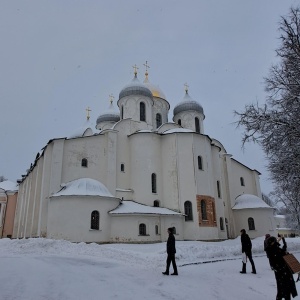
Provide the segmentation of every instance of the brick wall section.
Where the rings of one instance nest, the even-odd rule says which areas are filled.
[[[215,204],[215,200],[213,197],[205,195],[196,195],[197,206],[198,218],[199,222],[199,226],[204,227],[215,227],[217,226],[216,217]],[[201,201],[204,200],[206,204],[207,220],[202,220],[201,207]]]

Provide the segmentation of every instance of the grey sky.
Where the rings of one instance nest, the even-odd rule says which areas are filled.
[[[190,96],[203,105],[205,116],[204,127],[205,133],[219,140],[234,158],[262,173],[261,180],[262,191],[269,193],[273,187],[267,179],[264,156],[259,146],[248,144],[244,153],[241,149],[241,131],[235,128],[233,110],[242,110],[245,105],[256,101],[263,103],[265,99],[263,77],[267,75],[271,64],[276,62],[275,50],[278,45],[278,23],[281,16],[287,14],[291,5],[296,5],[299,1],[279,0],[242,0],[148,1],[139,0],[119,1],[78,1],[74,0],[28,1],[2,1],[0,3],[0,142],[0,174],[11,180],[16,180],[25,174],[36,155],[50,139],[67,136],[83,125],[86,118],[85,107],[92,108],[91,119],[94,123],[100,113],[108,108],[110,94],[115,95],[115,106],[120,91],[133,77],[133,64],[139,65],[138,79],[143,82],[145,70],[143,65],[147,59],[150,66],[149,81],[161,88],[171,105],[168,121],[172,121],[173,108],[184,97],[184,82],[188,83]]]

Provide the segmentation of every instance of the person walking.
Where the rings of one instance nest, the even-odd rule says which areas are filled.
[[[170,275],[178,275],[178,273],[175,258],[176,249],[175,244],[175,238],[173,232],[173,228],[168,228],[167,233],[168,231],[169,236],[167,242],[167,256],[166,267],[166,271],[164,272],[162,272],[162,274],[167,275],[169,275],[169,270],[171,262],[172,262],[173,270],[174,272]]]
[[[283,258],[286,253],[286,244],[281,248],[276,238],[271,236],[267,241],[267,245],[266,250],[269,260],[271,267],[274,272],[277,285],[277,291],[276,300],[282,300],[280,299],[290,300],[292,295],[293,298],[297,296],[297,291],[293,275]]]
[[[254,262],[252,256],[252,243],[247,233],[246,235],[246,230],[244,229],[240,230],[241,236],[242,253],[244,253],[249,260],[251,264],[252,268],[252,273],[255,274],[256,274],[256,270]],[[243,264],[242,271],[240,271],[241,274],[245,274],[246,272],[246,262],[243,261]]]

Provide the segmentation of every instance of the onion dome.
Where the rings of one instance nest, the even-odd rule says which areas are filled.
[[[196,101],[191,98],[188,93],[188,89],[186,87],[186,93],[183,99],[179,104],[174,107],[173,114],[174,116],[184,111],[196,111],[204,115],[204,111],[202,106]]]
[[[135,71],[135,75],[131,83],[128,84],[123,88],[119,94],[119,99],[120,99],[127,96],[136,95],[140,95],[148,97],[152,99],[153,99],[152,93],[151,91],[145,84],[141,83],[140,82],[137,77],[137,73]]]
[[[113,103],[112,96],[110,96],[110,104],[108,110],[104,111],[102,114],[101,113],[97,119],[96,124],[96,128],[98,124],[102,122],[118,122],[120,119],[120,115],[119,111],[115,109]]]
[[[166,97],[165,95],[159,87],[149,82],[148,76],[148,72],[146,71],[145,75],[145,79],[143,83],[144,83],[146,87],[150,90],[153,96],[153,97],[165,99],[166,101]]]
[[[92,128],[94,127],[92,123],[88,120],[87,120],[83,126],[77,129],[71,134],[67,137],[70,138],[76,138],[80,137],[89,136],[93,135],[94,133]]]

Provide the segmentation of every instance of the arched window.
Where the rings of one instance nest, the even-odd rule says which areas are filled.
[[[140,121],[146,121],[146,108],[145,103],[141,102],[140,103]]]
[[[192,204],[190,201],[186,201],[184,204],[185,217],[185,221],[192,221],[193,219]]]
[[[91,214],[91,229],[99,230],[99,227],[100,215],[98,211],[93,211]]]
[[[178,123],[181,127],[181,119],[178,119]]]
[[[217,181],[217,188],[218,198],[221,198],[221,192],[220,181]]]
[[[156,116],[156,128],[159,128],[162,124],[162,119],[161,114],[157,113]]]
[[[155,234],[158,235],[159,233],[159,229],[158,225],[155,225]]]
[[[124,115],[123,108],[123,104],[121,107],[121,119],[123,119],[123,113]]]
[[[207,211],[206,204],[205,200],[201,200],[201,216],[202,220],[207,220]]]
[[[251,216],[249,219],[248,217],[248,222],[249,230],[255,230],[255,225],[254,220]]]
[[[155,207],[159,207],[160,205],[158,200],[155,200],[154,203],[153,207],[154,206]]]
[[[157,193],[156,180],[156,174],[154,173],[152,173],[151,178],[152,189],[152,193]]]
[[[173,234],[177,234],[176,229],[176,227],[172,227],[173,229]]]
[[[200,156],[198,156],[198,168],[199,170],[203,170],[202,157]]]
[[[88,167],[88,160],[85,158],[83,158],[81,162],[81,166],[84,167]]]
[[[224,218],[220,217],[220,230],[224,230],[224,224],[223,219]]]
[[[245,186],[244,179],[243,177],[240,177],[240,182],[241,186]]]
[[[196,116],[195,119],[195,131],[198,133],[200,133],[200,123],[198,118]]]
[[[139,226],[139,235],[146,235],[146,225],[143,223],[142,222]]]
[[[121,165],[121,172],[125,172],[125,167],[123,163]]]

